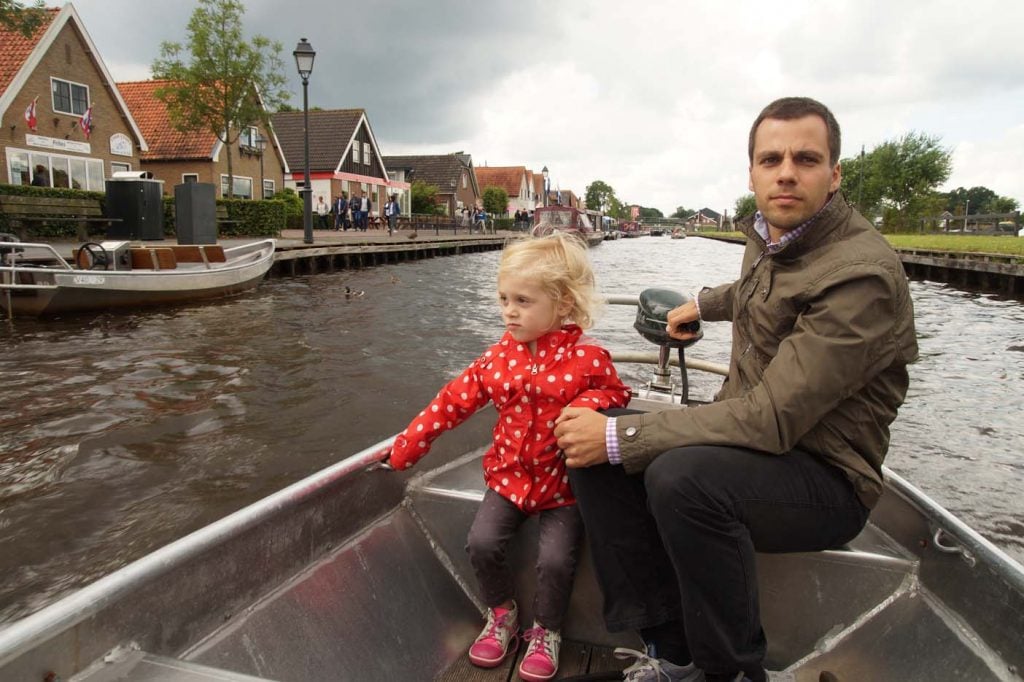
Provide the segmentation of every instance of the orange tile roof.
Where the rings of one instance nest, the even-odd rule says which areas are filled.
[[[52,8],[45,10],[48,17],[42,21],[31,36],[27,37],[18,32],[0,25],[0,43],[3,47],[0,51],[0,92],[5,91],[12,82],[60,10]]]
[[[510,197],[519,197],[522,180],[526,170],[524,166],[514,166],[512,167],[479,167],[475,168],[479,187],[482,193],[488,187],[493,186],[503,188]]]
[[[155,91],[168,82],[159,80],[149,80],[117,83],[118,88],[149,147],[149,151],[141,154],[142,160],[194,160],[198,159],[211,160],[217,141],[217,136],[208,131],[180,132],[172,128],[166,105],[155,96]]]

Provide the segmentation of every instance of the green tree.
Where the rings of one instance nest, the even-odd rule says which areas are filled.
[[[427,183],[421,180],[414,180],[411,185],[411,213],[418,214],[438,215],[444,213],[444,208],[439,205],[437,197],[438,187]]]
[[[697,210],[688,209],[680,205],[671,216],[672,218],[685,219],[697,213]]]
[[[485,211],[492,216],[503,216],[507,212],[508,204],[508,195],[505,189],[494,186],[489,186],[484,189],[482,195],[483,203]]]
[[[982,213],[1008,213],[1018,210],[1019,204],[1017,200],[1010,197],[998,196],[990,199],[982,205]]]
[[[754,194],[750,193],[736,199],[734,206],[734,219],[738,220],[754,214],[757,210],[756,202]]]
[[[188,55],[181,44],[162,42],[160,56],[154,62],[152,69],[155,79],[168,80],[168,84],[157,89],[154,95],[166,104],[172,127],[183,132],[205,130],[213,133],[224,144],[227,162],[229,196],[233,196],[232,147],[247,126],[269,123],[270,111],[278,109],[289,96],[284,89],[283,63],[280,57],[281,45],[263,36],[244,37],[242,33],[243,4],[238,0],[200,0],[188,23]]]
[[[947,193],[946,198],[945,209],[954,214],[963,215],[965,210],[970,214],[977,214],[987,212],[983,207],[999,197],[993,190],[983,186],[977,186],[969,189],[959,187]]]
[[[612,187],[605,182],[600,180],[595,180],[586,187],[585,196],[585,202],[588,209],[597,210],[604,214],[609,214],[614,202],[616,201],[615,193]]]
[[[31,37],[34,32],[42,23],[46,16],[44,9],[44,4],[42,0],[38,0],[33,6],[29,7],[16,0],[0,0],[0,27],[19,33],[26,37]]]
[[[952,168],[951,151],[941,146],[939,137],[917,132],[911,132],[895,140],[885,142],[860,159],[843,161],[844,169],[861,163],[866,165],[860,171],[863,175],[863,203],[865,208],[872,206],[876,192],[879,206],[885,218],[886,229],[898,231],[918,229],[921,219],[932,217],[935,204],[936,188],[948,179]],[[848,195],[853,187],[847,186]],[[856,196],[862,192],[858,187]]]
[[[660,210],[656,208],[640,207],[639,216],[641,219],[646,218],[663,218],[664,216]]]

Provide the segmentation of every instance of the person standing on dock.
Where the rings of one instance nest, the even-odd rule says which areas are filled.
[[[318,218],[318,227],[321,229],[328,229],[328,221],[329,207],[325,200],[323,195],[319,195],[317,204],[315,208]]]
[[[385,210],[388,227],[389,236],[392,236],[397,227],[397,223],[401,210],[397,198],[397,194],[392,194]]]
[[[332,209],[334,216],[334,231],[339,231],[343,230],[347,231],[347,222],[346,213],[348,209],[348,203],[344,193],[335,198]]]
[[[570,405],[591,410],[626,406],[631,392],[618,378],[608,352],[582,331],[591,325],[597,301],[593,274],[584,244],[572,236],[557,234],[549,237],[516,241],[504,249],[497,275],[498,298],[505,327],[504,335],[458,377],[447,384],[383,454],[393,469],[405,470],[429,452],[431,442],[492,401],[499,412],[492,445],[482,458],[487,489],[469,532],[467,547],[487,611],[487,623],[467,654],[473,665],[492,669],[516,651],[519,620],[514,579],[506,556],[508,547],[520,525],[531,515],[539,515],[539,542],[533,628],[524,633],[529,646],[519,668],[520,678],[533,682],[551,679],[557,672],[562,623],[569,603],[583,528],[552,428],[561,408]]]
[[[713,403],[640,415],[622,411],[607,416],[573,407],[565,409],[554,428],[585,523],[604,602],[605,623],[610,631],[639,630],[648,650],[630,653],[636,660],[627,672],[630,680],[744,680],[764,682],[767,641],[760,619],[755,552],[806,552],[839,547],[859,534],[883,490],[882,464],[889,445],[889,428],[909,389],[908,366],[918,355],[911,295],[900,259],[879,233],[840,193],[840,128],[831,111],[816,100],[793,97],[771,102],[754,121],[748,138],[749,182],[759,211],[741,226],[747,237],[741,276],[734,282],[705,290],[667,315],[669,336],[685,341],[695,336],[681,327],[695,321],[732,321],[732,351],[728,375]]]

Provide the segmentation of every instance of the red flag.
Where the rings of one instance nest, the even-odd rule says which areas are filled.
[[[35,132],[37,128],[36,103],[37,105],[38,96],[36,96],[25,110],[24,116],[29,130]]]
[[[89,139],[91,133],[92,119],[91,112],[92,108],[91,103],[80,119],[79,123],[86,139]]]

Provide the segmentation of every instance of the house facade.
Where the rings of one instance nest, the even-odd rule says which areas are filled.
[[[391,178],[381,156],[376,140],[363,109],[309,110],[309,177],[313,206],[322,196],[329,205],[333,198],[345,194],[348,198],[366,196],[372,200],[372,215],[379,215],[391,194],[396,194],[403,215],[410,215],[410,182]],[[288,171],[283,179],[286,186],[298,189],[298,183],[304,181],[304,112],[281,112],[273,115],[273,127],[281,146]]]
[[[46,18],[30,37],[0,27],[0,118],[6,134],[0,136],[0,156],[4,163],[0,182],[17,185],[31,184],[38,173],[40,185],[104,192],[106,179],[119,171],[140,170],[141,156],[148,151],[148,144],[73,6],[67,3],[60,9],[46,9]]]
[[[383,160],[391,179],[409,183],[420,181],[437,188],[436,196],[439,204],[444,208],[445,215],[456,216],[465,208],[472,208],[482,203],[481,194],[471,156],[462,152],[442,155],[385,156]]]
[[[118,88],[149,143],[149,149],[141,154],[141,169],[151,172],[155,179],[162,180],[164,194],[172,194],[176,185],[194,182],[214,184],[217,197],[229,197],[228,177],[233,177],[234,198],[249,199],[271,198],[281,189],[286,170],[278,141],[272,130],[260,125],[247,126],[231,146],[231,171],[229,175],[226,145],[211,131],[179,132],[172,127],[167,106],[155,96],[157,88],[167,85],[166,81],[150,80],[118,83]]]
[[[485,167],[476,168],[477,179],[481,189],[481,194],[489,187],[498,187],[505,190],[509,199],[507,213],[511,214],[518,210],[532,211],[536,206],[532,185],[529,181],[526,166],[494,167]]]

